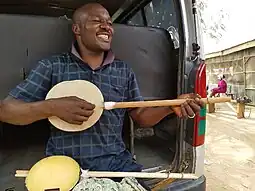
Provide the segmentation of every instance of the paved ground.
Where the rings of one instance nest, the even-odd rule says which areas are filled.
[[[207,115],[207,127],[206,146],[205,173],[207,177],[207,191],[246,191],[250,190],[255,191],[255,109],[252,109],[250,117],[246,119],[236,119],[234,107],[228,103],[217,104],[216,113]],[[251,110],[247,109],[246,114],[247,118]]]

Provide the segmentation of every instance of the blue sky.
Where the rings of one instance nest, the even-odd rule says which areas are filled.
[[[204,35],[204,39],[205,53],[208,53],[222,50],[230,47],[250,40],[255,39],[255,26],[254,22],[255,18],[255,0],[208,0],[208,8],[205,16],[214,16],[215,12],[216,12],[222,8],[229,16],[228,20],[224,23],[226,27],[226,31],[224,32],[222,37],[219,43],[209,38]]]

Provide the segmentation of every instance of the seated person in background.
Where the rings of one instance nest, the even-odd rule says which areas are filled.
[[[210,97],[212,97],[216,95],[217,94],[222,93],[226,93],[227,89],[227,84],[225,80],[225,76],[223,75],[219,77],[221,78],[220,79],[218,83],[218,87],[217,88],[213,88],[212,90],[212,94],[211,92]]]
[[[85,80],[90,81],[99,87],[106,101],[142,101],[135,75],[131,68],[123,61],[115,60],[114,55],[110,48],[112,37],[114,32],[110,15],[106,9],[99,4],[95,3],[91,3],[83,6],[75,11],[73,18],[73,24],[72,29],[76,39],[71,51],[63,54],[53,56],[53,57],[39,61],[38,65],[33,69],[27,78],[11,91],[8,98],[1,102],[0,109],[0,121],[18,125],[24,125],[53,116],[56,116],[69,123],[76,124],[81,124],[89,118],[93,113],[95,105],[84,100],[74,97],[69,97],[45,100],[48,91],[56,84],[62,81],[69,80]],[[81,168],[86,169],[100,171],[142,171],[142,166],[134,161],[131,154],[126,148],[122,138],[122,130],[125,113],[128,112],[134,121],[142,127],[150,127],[156,124],[168,115],[174,113],[180,117],[185,118],[189,117],[193,119],[195,115],[204,105],[198,95],[194,94],[187,94],[177,97],[181,99],[186,98],[192,99],[186,102],[179,107],[169,107],[137,108],[130,110],[123,109],[109,110],[104,112],[98,122],[90,128],[81,132],[70,133],[53,128],[52,132],[47,144],[46,155],[64,155],[72,157],[80,164]]]

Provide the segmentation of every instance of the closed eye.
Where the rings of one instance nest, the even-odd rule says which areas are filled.
[[[102,21],[98,20],[92,20],[92,22],[100,23]]]

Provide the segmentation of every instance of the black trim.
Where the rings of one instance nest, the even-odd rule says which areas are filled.
[[[192,0],[192,10],[194,21],[195,36],[196,42],[194,43],[198,43],[197,36],[197,24],[196,21],[197,23],[196,19],[197,9],[195,6],[196,2],[196,0]]]
[[[162,190],[167,191],[206,191],[206,178],[204,175],[194,180],[179,180],[172,183],[166,189],[162,189]]]
[[[68,0],[70,1],[62,0],[12,0],[14,1],[1,0],[0,5],[0,14],[13,14],[38,15],[58,17],[66,15],[70,18],[71,18],[72,14],[73,14],[74,10],[83,5],[90,2],[94,2],[96,1],[86,0]],[[123,0],[97,0],[96,2],[100,3],[101,4],[109,11],[110,15],[112,15],[125,3],[129,1]]]
[[[32,5],[1,5],[0,3],[0,14],[12,14],[31,15],[36,15],[53,17],[57,17],[66,15],[71,18],[71,16],[74,10],[72,9],[58,7],[52,8],[54,7],[49,7],[46,5]]]
[[[118,23],[125,23],[133,17],[136,13],[140,11],[140,9],[144,7],[150,2],[152,1],[150,0],[138,0],[136,1],[135,1],[126,9],[117,17],[119,18],[116,18],[115,22]]]
[[[148,26],[148,24],[145,12],[144,8],[145,7],[141,8],[141,13],[143,20],[143,22],[144,26]]]

